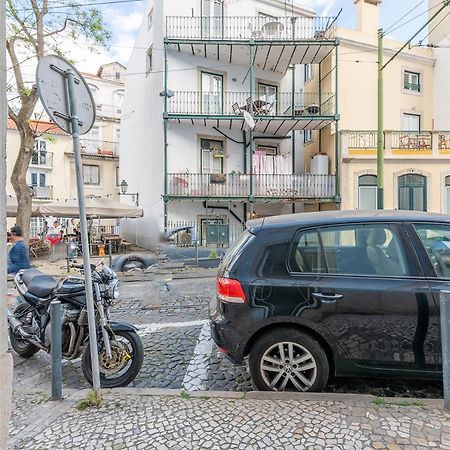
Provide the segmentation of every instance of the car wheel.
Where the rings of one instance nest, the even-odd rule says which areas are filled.
[[[249,363],[250,372],[255,385],[259,390],[313,392],[322,391],[327,382],[329,374],[329,366],[327,357],[321,345],[312,337],[305,333],[295,329],[277,329],[267,333],[257,340],[250,352]]]

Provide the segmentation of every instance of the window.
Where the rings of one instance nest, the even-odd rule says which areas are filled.
[[[121,73],[119,72],[115,72],[115,78],[116,80],[120,80],[121,78]]]
[[[401,210],[408,210],[427,211],[427,202],[426,195],[427,181],[426,177],[418,174],[406,174],[398,178],[398,208]]]
[[[43,235],[45,228],[45,218],[41,217],[32,217],[30,220],[30,237],[35,238],[35,237],[39,237]]]
[[[201,72],[201,80],[202,102],[202,113],[209,114],[221,114],[223,110],[223,79],[222,75],[215,74],[206,72]]]
[[[82,144],[82,151],[89,153],[97,153],[98,149],[100,149],[101,144],[99,140],[99,134],[100,130],[98,125],[94,125],[86,135],[86,139],[83,139]]]
[[[151,47],[147,50],[146,57],[146,74],[148,75],[152,70],[153,66],[152,51],[152,47]]]
[[[42,140],[37,140],[35,143],[35,147],[34,151],[32,155],[31,164],[36,165],[46,165],[48,164],[47,159],[47,142]]]
[[[424,245],[429,257],[438,277],[450,278],[450,227],[447,225],[435,224],[437,225],[425,224],[417,224],[415,227],[420,239]]]
[[[403,131],[420,131],[421,127],[421,116],[416,114],[403,113]]]
[[[125,91],[119,90],[121,91],[116,91],[114,94],[114,105],[118,107],[122,107],[123,106],[124,92]]]
[[[295,272],[324,273],[343,275],[401,276],[406,276],[410,274],[406,256],[395,226],[387,224],[357,224],[341,226],[325,227],[316,230],[310,230],[300,233],[291,258],[290,268]]]
[[[220,37],[222,34],[222,27],[223,5],[223,0],[202,0],[201,7],[202,5],[202,10],[201,14],[202,18],[202,32],[203,36],[208,37]]]
[[[147,19],[147,23],[148,29],[149,31],[152,26],[153,22],[153,7],[148,14]]]
[[[30,174],[31,186],[36,187],[44,187],[47,185],[46,180],[46,174],[44,173],[31,172]]]
[[[325,262],[323,256],[317,231],[315,230],[308,231],[302,232],[298,235],[298,239],[290,258],[290,269],[295,272],[316,273],[325,273],[326,271]]]
[[[98,89],[97,87],[91,84],[88,84],[89,90],[91,91],[94,101],[97,101],[97,97]]]
[[[363,175],[358,178],[358,209],[362,209],[367,210],[377,209],[377,177],[374,175]]]
[[[99,185],[100,183],[100,167],[95,165],[83,165],[83,178],[84,184],[93,185]]]
[[[115,177],[116,186],[117,188],[120,184],[119,180],[120,178],[119,168],[120,167],[116,166]]]
[[[448,214],[450,214],[450,176],[447,176],[445,179],[445,188],[446,204],[446,208],[445,212]]]
[[[304,130],[303,135],[304,133],[304,143],[308,143],[312,142],[312,130]]]
[[[224,169],[224,142],[219,140],[203,139],[203,137],[200,141],[201,145],[201,173],[210,174],[222,174]]]
[[[420,77],[420,73],[413,72],[409,71],[404,71],[404,89],[407,90],[417,92],[421,92]]]
[[[270,112],[276,103],[277,97],[277,86],[263,83],[258,83],[258,98],[267,104],[261,108],[266,108],[265,111]]]
[[[313,76],[313,68],[312,64],[306,64],[304,68],[304,74],[305,82],[309,81]]]

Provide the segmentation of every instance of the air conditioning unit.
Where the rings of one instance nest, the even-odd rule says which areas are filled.
[[[263,151],[265,152],[267,156],[276,156],[278,153],[278,149],[277,147],[273,147],[265,146],[260,145],[259,147],[258,145],[258,151]]]

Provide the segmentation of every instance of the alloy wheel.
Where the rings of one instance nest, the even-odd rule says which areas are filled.
[[[263,355],[260,362],[260,369],[261,375],[264,381],[271,390],[282,391],[293,389],[299,391],[308,391],[315,382],[317,375],[317,365],[311,353],[304,347],[298,343],[290,342],[281,342],[273,345],[266,350]]]

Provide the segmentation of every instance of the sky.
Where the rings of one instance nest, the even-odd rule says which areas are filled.
[[[103,12],[105,20],[112,32],[112,37],[109,50],[98,49],[98,53],[92,52],[86,42],[77,44],[70,49],[71,56],[77,63],[81,70],[88,71],[94,71],[99,65],[112,60],[117,60],[126,66],[130,55],[135,39],[143,18],[146,4],[146,0],[139,0],[124,4],[99,5],[98,8]],[[405,14],[415,8],[399,25],[415,17],[420,16],[397,29],[393,28],[388,34],[389,37],[400,40],[407,40],[427,21],[428,0],[383,0],[381,7],[381,26],[386,30]],[[295,0],[297,4],[314,9],[317,15],[335,15],[342,9],[339,19],[339,25],[348,28],[355,28],[355,11],[354,0]],[[416,43],[422,38],[427,34],[423,33],[413,42]]]

